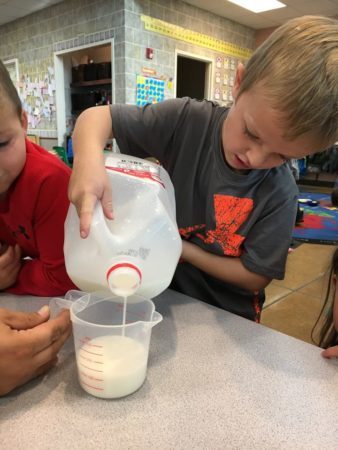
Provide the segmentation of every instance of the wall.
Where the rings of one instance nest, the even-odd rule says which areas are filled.
[[[155,69],[158,75],[163,75],[166,79],[175,78],[175,48],[190,53],[214,60],[216,55],[215,51],[158,34],[144,29],[144,25],[140,18],[142,14],[174,24],[187,29],[247,48],[252,49],[254,45],[254,30],[224,18],[215,15],[177,0],[165,0],[151,1],[145,0],[131,1],[126,0],[125,5],[125,24],[126,28],[124,48],[126,71],[126,103],[135,103],[136,96],[135,85],[135,74],[140,73],[144,66]],[[154,58],[151,62],[145,58],[145,51],[146,47],[154,48]],[[174,86],[171,90],[166,84],[165,98],[175,97]]]
[[[272,27],[268,28],[262,29],[256,31],[255,34],[255,49],[259,47],[269,36],[277,27]]]
[[[261,45],[270,35],[277,27],[269,27],[271,28],[266,28],[258,30],[256,30],[254,37],[254,47],[255,49]],[[338,16],[334,16],[335,19],[338,19]]]
[[[194,7],[178,0],[67,0],[60,3],[0,27],[0,56],[2,60],[18,58],[20,76],[26,75],[32,80],[43,80],[53,63],[53,52],[75,48],[84,44],[95,43],[114,37],[115,67],[115,102],[135,103],[136,95],[136,76],[145,66],[154,69],[158,75],[163,75],[166,79],[175,78],[175,48],[214,60],[216,53],[212,50],[167,37],[144,29],[144,24],[141,20],[142,14],[152,17],[247,48],[254,48],[254,31],[244,26]],[[56,137],[56,121],[54,112],[50,120],[44,119],[39,123],[36,130],[30,130],[44,137]],[[145,58],[145,47],[154,48],[154,58],[151,62]],[[166,83],[165,97],[175,97],[174,87]]]
[[[42,81],[48,73],[48,68],[53,66],[53,52],[72,48],[91,43],[97,43],[114,37],[117,43],[124,40],[124,0],[67,0],[63,2],[7,24],[0,26],[0,58],[4,60],[18,58],[20,77],[24,76],[32,81]],[[36,130],[32,129],[30,131],[45,137],[56,137],[56,116],[54,111],[50,120],[42,119]],[[122,100],[123,94],[124,64],[122,56],[115,60],[116,76],[116,84]]]

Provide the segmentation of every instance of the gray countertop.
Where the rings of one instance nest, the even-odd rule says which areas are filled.
[[[31,382],[0,400],[0,448],[6,449],[236,449],[338,449],[338,366],[336,362],[323,359],[318,348],[172,291],[167,291],[155,299],[156,309],[164,316],[164,320],[152,329],[147,380],[135,394],[118,400],[104,400],[86,394],[78,384],[72,340],[62,349],[59,365],[47,375]],[[36,309],[49,300],[33,297],[20,297],[0,295],[0,307],[24,310]]]

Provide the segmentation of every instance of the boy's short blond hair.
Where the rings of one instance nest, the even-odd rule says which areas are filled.
[[[272,108],[279,112],[284,119],[285,132],[284,137],[290,140],[308,133],[323,149],[331,145],[338,140],[338,20],[319,16],[303,16],[289,21],[273,32],[268,38],[254,53],[247,63],[243,78],[239,90],[238,96],[257,85],[261,85]]]
[[[21,119],[22,109],[22,105],[17,91],[3,62],[0,59],[0,107],[3,108],[3,102],[8,101],[12,104],[20,119]]]

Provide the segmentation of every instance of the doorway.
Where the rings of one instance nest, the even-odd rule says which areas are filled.
[[[81,46],[66,50],[61,51],[54,53],[54,60],[56,87],[57,132],[58,136],[58,146],[67,146],[67,138],[72,130],[77,116],[85,108],[102,103],[103,94],[104,92],[105,104],[114,103],[114,41],[110,39],[98,43]],[[87,76],[75,80],[74,64],[86,72]],[[98,64],[90,64],[84,63],[84,58],[95,61]],[[104,71],[102,75],[97,73]]]
[[[179,98],[186,96],[200,100],[206,99],[210,99],[211,61],[211,60],[204,59],[196,55],[180,52],[176,52],[176,97]]]

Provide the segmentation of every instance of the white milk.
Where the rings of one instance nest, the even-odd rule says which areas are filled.
[[[123,310],[122,327],[122,334],[124,337],[125,333],[126,316],[127,306],[127,297],[125,296],[122,298],[124,299]]]
[[[105,398],[116,398],[126,396],[137,390],[145,380],[147,367],[147,359],[148,355],[143,345],[135,340],[125,336],[102,336],[91,340],[83,345],[77,352],[77,363],[80,383],[84,390],[95,396]]]

